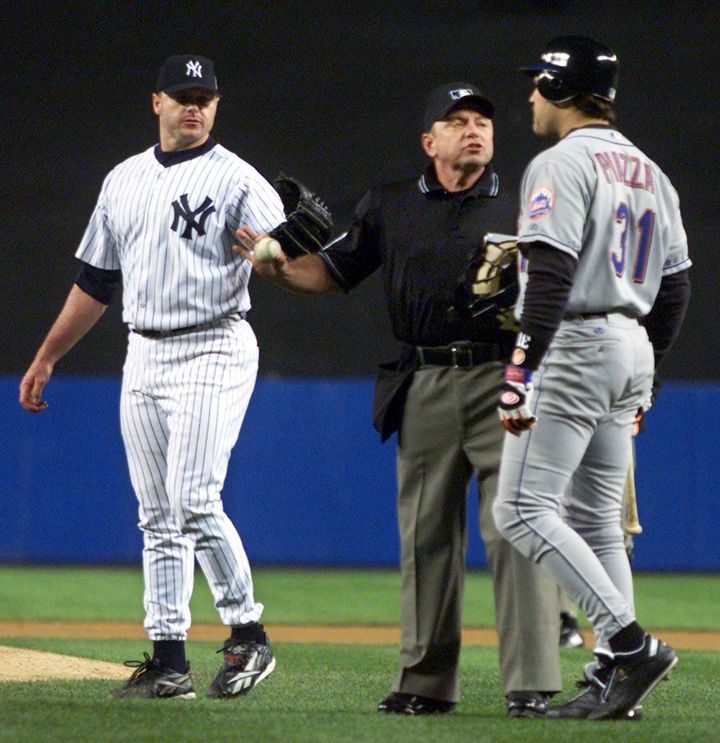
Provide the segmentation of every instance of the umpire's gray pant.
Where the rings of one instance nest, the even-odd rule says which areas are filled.
[[[494,362],[467,369],[435,366],[422,366],[415,374],[408,393],[398,447],[398,514],[401,543],[401,573],[402,577],[400,670],[391,690],[453,701],[459,698],[458,672],[466,542],[466,500],[469,481],[475,471],[480,490],[480,528],[493,578],[497,629],[500,642],[500,670],[505,693],[522,690],[555,691],[562,689],[558,655],[559,617],[557,585],[536,565],[522,557],[498,532],[491,514],[496,493],[503,434],[497,411],[503,364]]]

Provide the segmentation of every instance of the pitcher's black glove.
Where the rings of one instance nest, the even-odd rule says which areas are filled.
[[[333,225],[332,215],[326,204],[303,184],[295,179],[282,173],[274,180],[274,185],[281,198],[287,220],[271,231],[269,235],[279,241],[286,256],[291,259],[303,255],[320,251],[328,241]]]

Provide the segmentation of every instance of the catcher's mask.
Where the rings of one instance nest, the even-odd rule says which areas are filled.
[[[449,318],[456,320],[464,320],[482,317],[489,319],[501,314],[506,315],[515,305],[518,293],[517,269],[516,265],[517,247],[514,236],[491,234],[485,236],[481,249],[473,252],[469,257],[468,263],[456,286],[453,305],[449,308]]]

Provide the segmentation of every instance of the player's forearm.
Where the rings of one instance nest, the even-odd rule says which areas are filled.
[[[36,355],[36,360],[53,365],[67,353],[95,324],[107,309],[106,305],[94,299],[77,286],[73,285],[65,304]]]
[[[291,261],[284,261],[271,278],[275,283],[284,288],[300,293],[324,293],[334,291],[341,291],[341,288],[333,278],[323,260],[316,254],[309,254]]]

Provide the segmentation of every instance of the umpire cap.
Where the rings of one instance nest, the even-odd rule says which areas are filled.
[[[212,60],[203,56],[186,54],[182,55],[174,55],[167,58],[159,70],[156,88],[156,92],[172,93],[191,88],[202,88],[214,92],[218,91],[217,81]]]
[[[454,110],[461,108],[467,108],[478,111],[488,118],[492,118],[494,114],[494,107],[490,100],[475,85],[465,82],[451,82],[434,88],[428,97],[426,103],[426,107],[423,119],[423,132],[428,132],[436,121],[441,120]]]
[[[554,102],[566,102],[581,94],[588,94],[612,103],[615,98],[618,79],[618,59],[614,52],[606,46],[587,37],[577,36],[559,36],[549,42],[541,58],[540,62],[521,67],[521,71],[530,76],[535,78],[538,91],[545,98]]]

